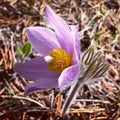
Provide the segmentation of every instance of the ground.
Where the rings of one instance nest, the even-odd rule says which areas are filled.
[[[120,120],[120,1],[118,0],[59,0],[1,0],[0,3],[0,120],[65,120]],[[94,43],[95,47],[99,50],[102,50],[106,60],[110,66],[109,70],[106,73],[103,77],[98,79],[97,82],[83,86],[77,98],[71,107],[69,112],[67,116],[61,117],[60,112],[61,108],[66,96],[66,91],[61,93],[53,89],[42,90],[30,94],[24,97],[24,90],[27,80],[14,72],[13,68],[17,65],[22,63],[36,56],[36,52],[32,49],[31,53],[21,53],[21,46],[25,46],[27,40],[25,32],[26,27],[31,26],[46,26],[44,12],[45,4],[49,4],[56,13],[68,22],[68,24],[79,24],[79,38],[81,42],[81,51],[84,52],[89,48],[90,44]]]

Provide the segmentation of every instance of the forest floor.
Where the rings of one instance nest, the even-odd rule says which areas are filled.
[[[0,120],[120,120],[120,1],[118,0],[0,0]],[[67,116],[63,117],[59,114],[66,95],[65,93],[60,93],[52,89],[43,90],[32,93],[24,97],[24,91],[27,81],[22,77],[13,71],[14,66],[19,64],[36,56],[36,53],[33,49],[28,55],[24,56],[21,54],[20,47],[25,45],[27,41],[25,31],[26,27],[31,26],[44,26],[46,25],[45,21],[44,10],[46,4],[50,5],[53,10],[70,24],[79,24],[79,35],[81,43],[81,48],[82,52],[86,51],[89,46],[93,42],[97,49],[102,49],[104,56],[110,67],[104,76],[98,80],[93,84],[83,86],[78,97],[71,107],[69,112]]]

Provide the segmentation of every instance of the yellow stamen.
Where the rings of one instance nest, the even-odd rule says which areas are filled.
[[[60,48],[56,49],[50,52],[50,56],[54,59],[52,60],[48,63],[48,67],[51,71],[52,70],[56,72],[60,72],[63,71],[63,70],[71,65],[71,58],[70,54],[67,53],[64,49]]]

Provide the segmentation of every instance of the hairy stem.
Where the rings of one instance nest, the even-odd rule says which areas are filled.
[[[77,78],[75,81],[74,85],[72,86],[71,87],[67,97],[63,105],[61,113],[64,117],[65,113],[66,115],[71,105],[76,98],[78,93],[78,92],[83,85],[81,84],[84,82],[82,82],[84,78]]]

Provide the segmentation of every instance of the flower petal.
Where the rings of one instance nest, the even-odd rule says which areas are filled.
[[[59,75],[59,74],[52,71],[48,70],[48,66],[46,62],[45,63],[44,58],[40,57],[37,57],[33,59],[29,61],[28,61],[25,63],[21,65],[15,67],[15,71],[17,72],[24,77],[28,79],[39,79],[43,77],[45,78],[58,77]]]
[[[49,88],[54,88],[58,87],[58,77],[52,77],[48,78],[42,78],[33,83],[28,83],[25,89],[25,94],[30,93],[28,92],[32,92],[38,90]]]
[[[51,27],[55,30],[56,36],[62,48],[64,49],[69,53],[73,52],[73,43],[71,34],[69,26],[67,24],[61,17],[57,16],[57,14],[55,14],[53,10],[48,6],[46,6],[45,12],[46,20],[49,25],[51,25]]]
[[[80,48],[80,42],[78,36],[78,25],[70,25],[72,37],[73,38],[74,50],[72,57],[73,59],[73,64],[75,64],[79,62]]]
[[[58,79],[58,83],[60,88],[61,88],[68,84],[69,83],[75,78],[79,71],[80,66],[79,62],[78,64],[71,66],[67,68],[63,71]]]
[[[55,49],[59,47],[60,47],[60,46],[56,38],[55,33],[51,30],[47,28],[39,27],[28,27],[26,30],[27,35],[28,39],[32,45],[35,50],[39,53],[42,55],[40,56],[45,56],[49,54],[51,50]]]

